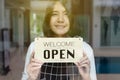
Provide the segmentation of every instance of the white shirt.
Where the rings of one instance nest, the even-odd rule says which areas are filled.
[[[97,80],[96,75],[95,63],[94,58],[93,51],[89,44],[88,44],[85,42],[83,42],[83,49],[87,56],[90,61],[90,74],[91,80]],[[26,55],[25,65],[23,75],[22,74],[22,79],[20,80],[27,80],[28,78],[28,74],[26,70],[26,66],[27,66],[30,60],[30,58],[35,46],[33,45],[36,43],[32,42],[29,47]]]

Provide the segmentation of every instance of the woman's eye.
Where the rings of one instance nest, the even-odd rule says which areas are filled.
[[[52,13],[53,16],[58,15],[57,13]]]
[[[68,15],[68,13],[66,12],[64,12],[64,15]]]

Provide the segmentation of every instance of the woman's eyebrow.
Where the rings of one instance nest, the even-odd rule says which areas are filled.
[[[67,13],[66,9],[65,11],[62,12]]]
[[[67,11],[65,10],[62,12],[67,13]],[[56,12],[56,13],[60,11],[53,11],[51,12]]]
[[[56,12],[57,13],[59,11],[53,11],[51,12]]]

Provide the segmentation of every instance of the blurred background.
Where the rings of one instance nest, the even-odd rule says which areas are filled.
[[[93,48],[94,50],[96,68],[97,76],[98,80],[120,80],[120,28],[120,0],[61,0],[59,1],[63,1],[70,11],[70,13],[72,13],[74,21],[74,25],[75,29],[73,33],[84,38],[84,41],[88,42]],[[0,80],[20,80],[21,78],[24,67],[26,52],[30,43],[35,40],[33,39],[38,36],[43,36],[42,27],[43,22],[45,13],[45,10],[48,4],[53,1],[58,1],[56,0],[0,0]]]

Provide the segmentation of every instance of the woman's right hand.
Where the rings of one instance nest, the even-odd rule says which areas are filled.
[[[36,80],[38,77],[39,76],[41,67],[43,64],[40,60],[34,59],[34,56],[35,52],[33,52],[31,56],[29,64],[27,66],[27,72],[29,76],[29,79],[27,80]]]

